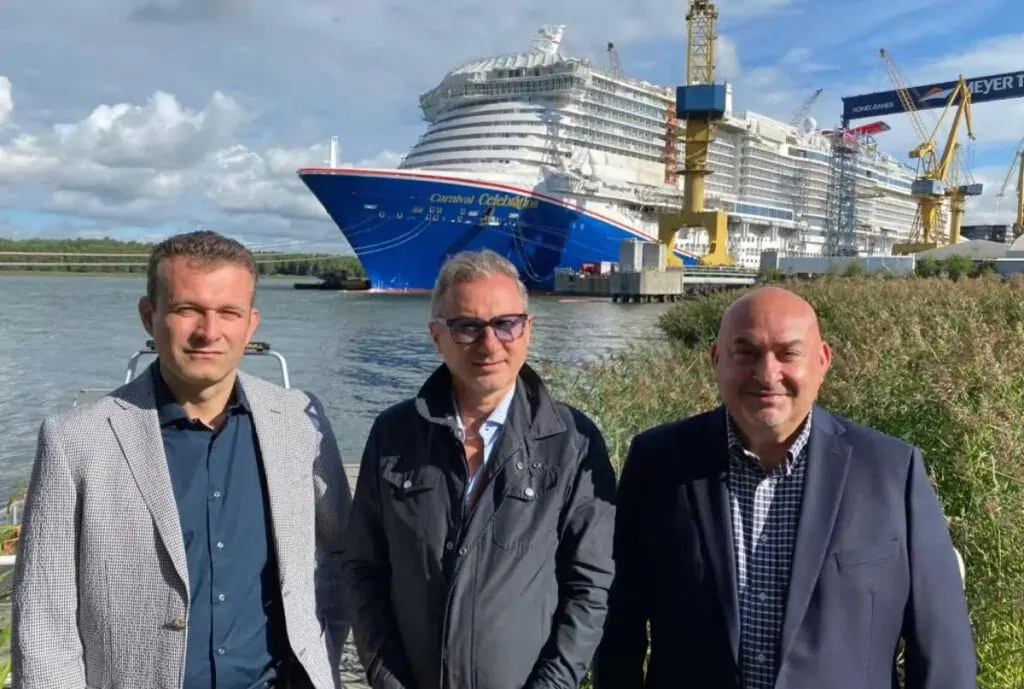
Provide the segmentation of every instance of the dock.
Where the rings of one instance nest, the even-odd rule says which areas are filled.
[[[685,266],[678,268],[666,268],[665,246],[658,242],[645,242],[631,239],[623,242],[620,248],[620,261],[616,263],[607,262],[587,266],[582,270],[565,270],[556,274],[555,293],[576,296],[609,297],[616,303],[661,303],[674,302],[726,289],[734,289],[753,285],[757,280],[757,271],[748,268],[733,266]]]

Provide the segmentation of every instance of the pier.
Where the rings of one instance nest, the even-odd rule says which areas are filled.
[[[622,242],[619,263],[605,262],[585,266],[579,270],[567,270],[556,274],[555,293],[577,296],[610,297],[614,303],[659,303],[674,302],[711,292],[748,286],[757,282],[757,272],[751,269],[733,266],[700,266],[666,267],[665,246],[658,242],[645,242],[631,239]]]

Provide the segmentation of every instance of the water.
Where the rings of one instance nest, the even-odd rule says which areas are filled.
[[[67,408],[80,389],[114,387],[122,381],[129,356],[143,345],[147,337],[137,316],[137,302],[144,289],[144,278],[92,276],[0,276],[0,439],[0,503],[29,474],[39,425],[46,416]],[[290,280],[269,280],[261,284],[257,299],[263,319],[254,339],[268,342],[287,357],[292,386],[313,391],[323,400],[346,462],[357,463],[374,415],[414,393],[439,362],[426,328],[428,295],[390,295],[294,290]],[[531,358],[572,363],[600,356],[614,348],[655,336],[654,323],[668,305],[624,305],[601,301],[562,303],[554,297],[533,297],[530,310],[536,315]],[[281,380],[272,359],[247,357],[243,369],[275,381]],[[153,360],[144,356],[141,366]]]

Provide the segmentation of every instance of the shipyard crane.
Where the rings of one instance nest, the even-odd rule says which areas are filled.
[[[679,211],[664,213],[659,216],[659,241],[666,246],[667,262],[678,267],[680,262],[674,253],[677,234],[681,228],[701,227],[707,232],[709,240],[709,253],[700,259],[704,265],[726,265],[735,263],[727,250],[727,213],[720,209],[706,210],[704,206],[706,176],[710,173],[708,166],[708,156],[714,125],[725,115],[727,95],[725,84],[714,84],[717,8],[711,0],[690,0],[686,17],[688,39],[686,84],[676,89],[676,114],[686,119],[684,139],[684,187],[682,207]]]
[[[792,118],[790,122],[793,126],[798,126],[802,120],[806,117],[823,92],[823,88],[818,88],[800,107]]]
[[[1014,153],[1013,159],[1005,177],[997,198],[1001,198],[1005,196],[1010,181],[1016,170],[1016,194],[1014,220],[1012,229],[1015,239],[1024,233],[1024,137],[1022,137]]]
[[[611,73],[617,77],[622,77],[622,71],[621,64],[617,49],[613,42],[607,42],[607,51],[609,55]]]
[[[909,242],[893,244],[892,251],[894,255],[912,254],[939,246],[938,233],[941,228],[941,205],[946,196],[950,199],[951,220],[950,227],[952,240],[957,241],[966,197],[981,194],[981,185],[973,184],[959,186],[954,182],[950,186],[948,177],[952,164],[958,161],[957,133],[961,120],[965,120],[969,139],[974,139],[971,114],[971,94],[963,77],[959,77],[949,96],[933,132],[928,132],[905,82],[884,47],[880,54],[894,88],[901,103],[911,120],[920,142],[908,155],[918,161],[918,177],[912,184],[911,193],[918,203],[917,221],[920,225],[920,240],[912,235]],[[938,146],[936,136],[947,114],[956,103],[956,110],[943,152],[937,155]]]

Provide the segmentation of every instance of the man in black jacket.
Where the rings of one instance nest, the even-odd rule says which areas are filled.
[[[600,638],[612,574],[615,478],[603,438],[593,422],[577,410],[551,399],[540,377],[525,363],[532,325],[526,291],[513,264],[491,251],[455,255],[442,268],[433,295],[430,332],[443,362],[414,397],[387,409],[375,420],[364,451],[350,515],[344,570],[357,649],[373,689],[575,689],[583,678]]]

